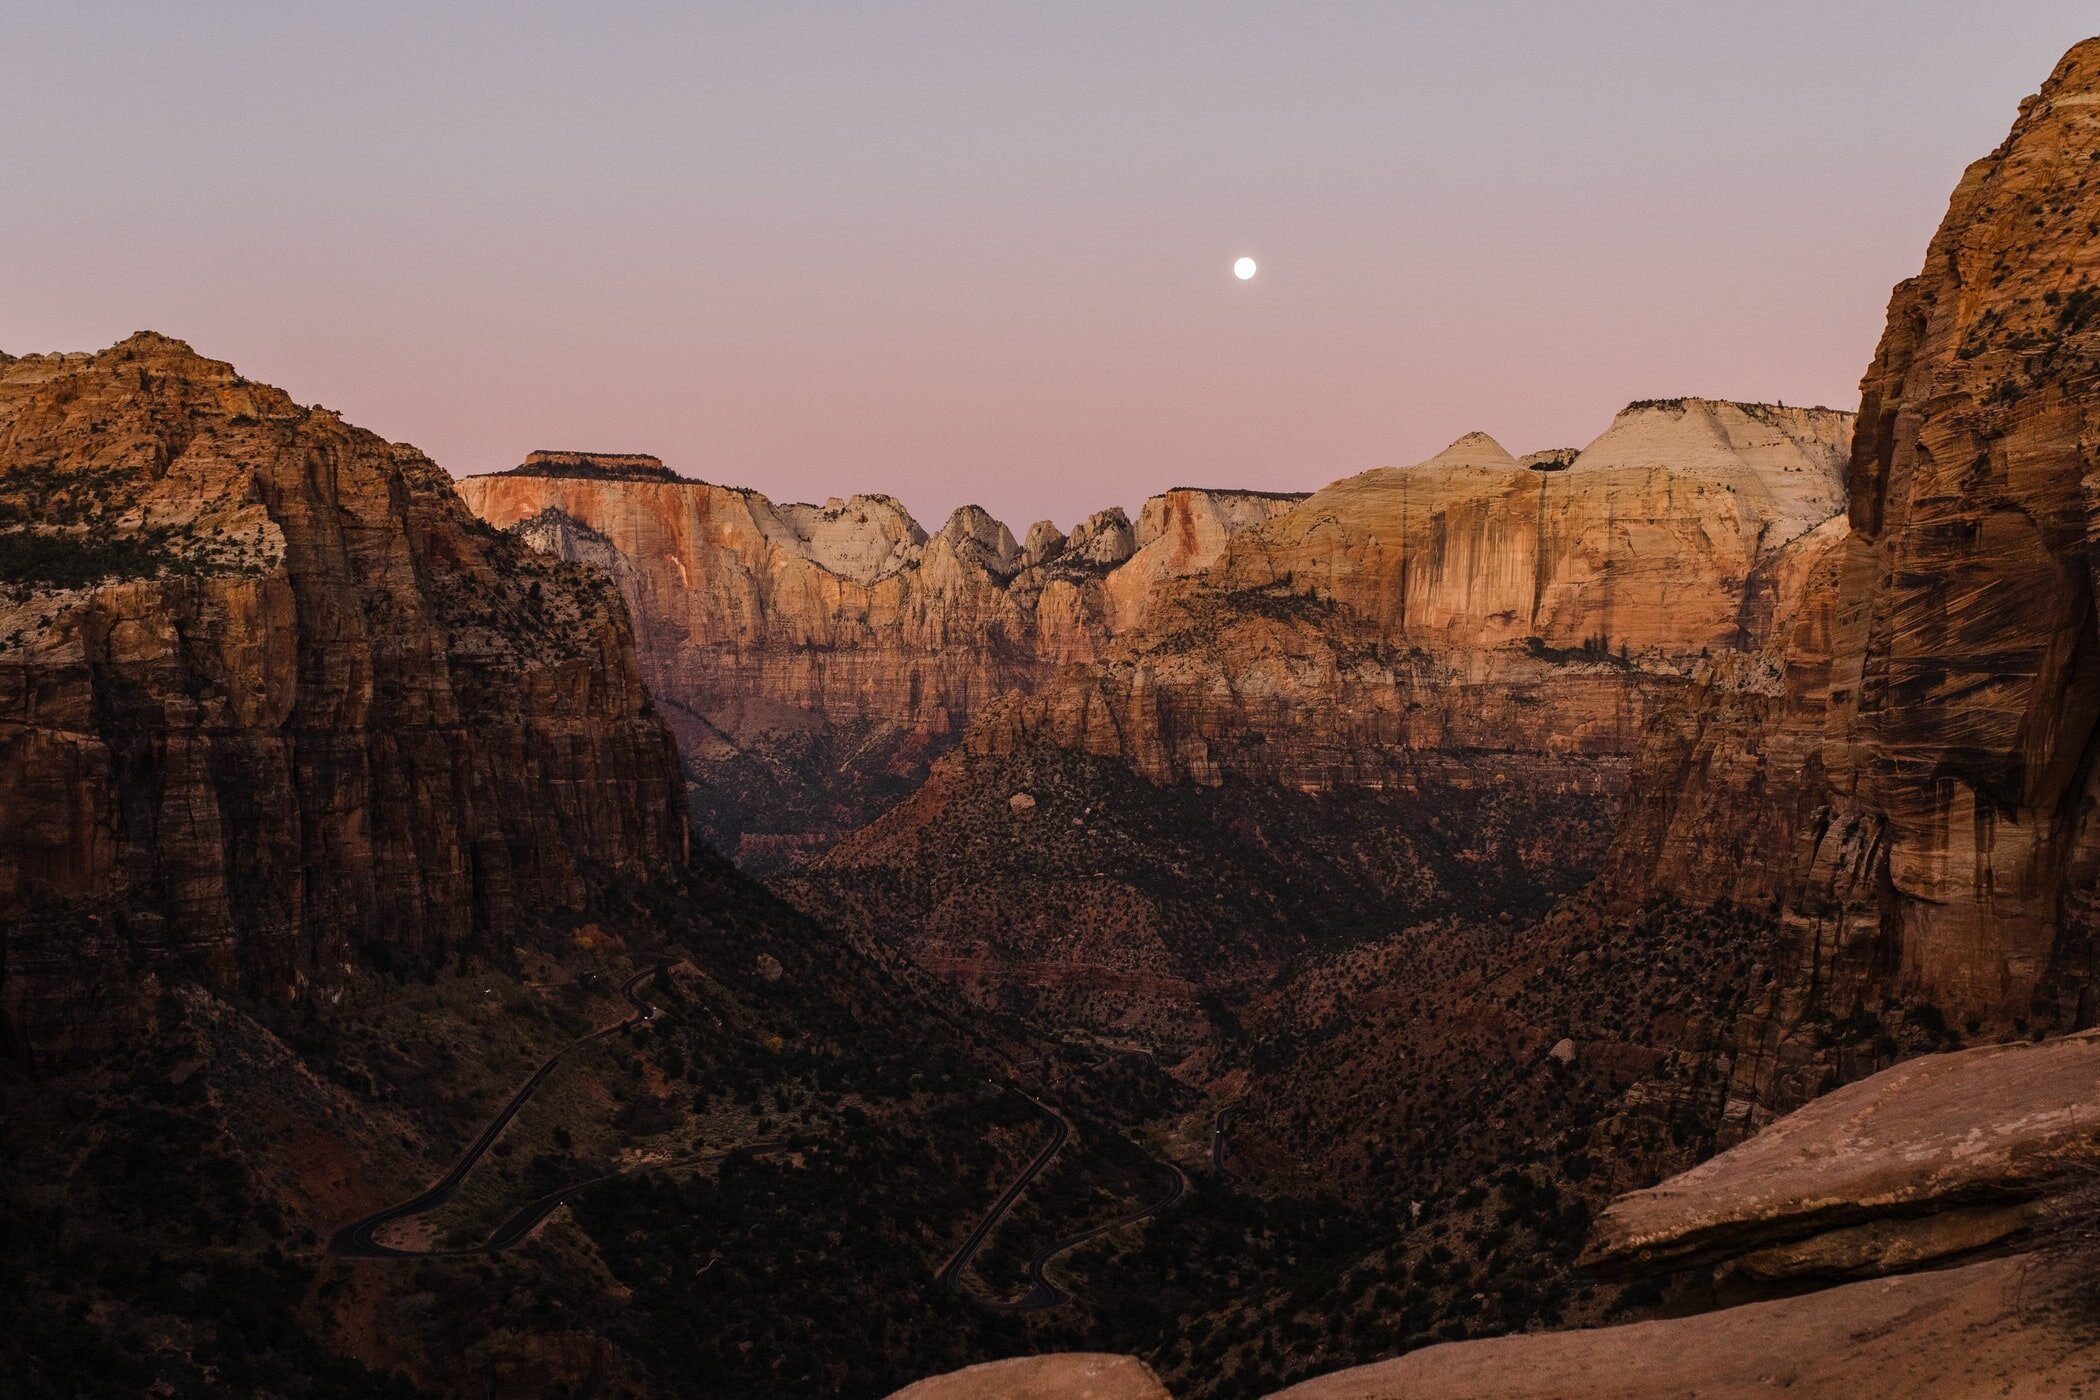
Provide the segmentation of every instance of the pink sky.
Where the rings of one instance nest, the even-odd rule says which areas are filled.
[[[1588,441],[1627,400],[1685,394],[1852,406],[1892,282],[1913,272],[1964,164],[1992,147],[2064,49],[2100,24],[2086,4],[1530,3],[1466,5],[450,5],[19,5],[0,16],[1,350],[92,349],[149,326],[429,452],[457,474],[505,468],[536,446],[656,452],[681,471],[795,500],[888,490],[932,527],[957,503],[978,501],[1020,530],[1188,483],[1303,490],[1375,465],[1413,461],[1477,427],[1516,451]],[[1244,285],[1229,270],[1243,252],[1263,269]]]

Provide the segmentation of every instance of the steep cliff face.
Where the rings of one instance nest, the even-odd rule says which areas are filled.
[[[1094,514],[1065,536],[1047,521],[1030,530],[1025,547],[979,507],[962,507],[931,537],[892,498],[876,495],[814,505],[776,505],[757,493],[678,478],[656,466],[635,470],[630,457],[538,452],[517,470],[458,483],[474,512],[570,559],[609,568],[637,617],[643,673],[679,735],[704,833],[761,870],[865,823],[911,790],[978,711],[1007,690],[1031,690],[1060,665],[1093,659],[1149,584],[1201,570],[1234,532],[1288,499],[1182,490],[1173,509],[1149,507],[1135,533],[1120,508]],[[1204,522],[1168,536],[1168,520]]]
[[[1635,405],[1573,460],[1551,453],[1527,468],[1485,434],[1469,434],[1427,462],[1353,476],[1234,534],[1201,577],[1151,590],[1139,625],[1119,635],[1100,661],[991,708],[970,742],[988,753],[1039,740],[1125,760],[1156,781],[1249,777],[1304,789],[1404,785],[1420,770],[1448,771],[1496,753],[1518,764],[1539,758],[1544,781],[1585,785],[1616,782],[1563,759],[1629,760],[1658,705],[1717,654],[1762,646],[1800,572],[1796,544],[1839,510],[1850,416],[1836,412],[1685,400]]]
[[[0,996],[16,1049],[64,1046],[75,1015],[103,1017],[140,993],[132,960],[177,962],[216,987],[276,1000],[316,994],[361,956],[428,960],[467,944],[509,944],[526,909],[577,906],[591,870],[641,876],[683,861],[687,834],[669,734],[648,709],[624,609],[611,585],[486,528],[461,508],[444,472],[412,449],[386,442],[157,335],[140,334],[102,353],[28,356],[0,366]]]
[[[2089,1023],[2095,880],[2100,858],[2092,745],[2100,694],[2093,600],[2100,406],[2100,39],[2073,48],[1997,150],[1965,173],[1919,275],[1895,289],[1886,333],[1865,379],[1851,462],[1848,534],[1828,538],[1808,566],[1805,599],[1750,683],[1717,686],[1694,711],[1690,738],[1665,742],[1651,758],[1617,859],[1631,888],[1778,901],[1796,947],[1742,1086],[1750,1098],[1780,1105],[1811,1093],[1820,1074],[1814,1026],[1890,989],[1934,1003],[1949,1017]]]
[[[989,704],[920,791],[780,884],[792,900],[868,937],[894,941],[990,1003],[1053,1012],[1059,1023],[1186,1044],[1217,1033],[1206,998],[1246,993],[1321,946],[1434,919],[1527,918],[1598,869],[1637,752],[1695,678],[1726,671],[1793,618],[1811,555],[1839,534],[1846,414],[1685,401],[1630,407],[1591,448],[1521,463],[1481,433],[1414,467],[1367,472],[1298,502],[1249,501],[1212,564],[1177,577],[1172,551],[1200,536],[1214,504],[1161,498],[1140,523],[1144,546],[1108,580],[1111,589],[1150,554],[1159,567],[1135,624],[1112,635],[1098,657]]]
[[[1534,639],[1554,649],[1597,647],[1671,659],[1746,643],[1741,612],[1747,578],[1777,549],[1841,509],[1849,414],[1689,399],[1632,405],[1605,432],[1564,466],[1522,465],[1486,434],[1470,434],[1419,466],[1370,471],[1329,487],[1288,513],[1235,540],[1215,574],[1221,588],[1262,588],[1283,584],[1331,598],[1399,642],[1481,649]]]

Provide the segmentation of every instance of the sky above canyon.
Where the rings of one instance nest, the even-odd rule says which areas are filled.
[[[934,529],[952,506],[975,500],[1021,530],[1184,484],[1304,489],[1377,465],[1416,461],[1473,428],[1517,451],[1587,442],[1627,400],[1689,394],[1852,407],[1894,281],[1913,273],[1963,166],[1990,149],[2066,47],[2100,26],[2082,3],[1594,3],[1042,4],[113,4],[75,1],[0,8],[0,351],[91,349],[151,327],[430,454],[458,475],[507,468],[535,447],[655,452],[684,473],[796,500],[888,490]]]

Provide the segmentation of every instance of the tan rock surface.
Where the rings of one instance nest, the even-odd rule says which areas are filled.
[[[1670,1266],[1736,1256],[1881,1219],[1913,1218],[1978,1204],[2001,1206],[2038,1196],[2060,1184],[2066,1170],[2100,1158],[2100,1031],[2029,1044],[1998,1045],[1913,1059],[1818,1098],[1688,1172],[1613,1202],[1594,1227],[1587,1258],[1598,1267]],[[2020,1212],[1997,1212],[1941,1231],[1940,1252],[1977,1247],[2030,1222]],[[1897,1264],[1915,1263],[1922,1250],[1887,1228],[1841,1241],[1859,1268],[1884,1252]],[[1764,1273],[1807,1271],[1773,1258]],[[1825,1258],[1835,1267],[1845,1262],[1824,1245]]]
[[[1199,574],[1217,560],[1233,535],[1285,512],[1306,498],[1301,494],[1179,488],[1146,500],[1134,532],[1135,553],[1106,580],[1114,629],[1121,631],[1136,626],[1163,582]]]
[[[1182,490],[1171,507],[1148,505],[1145,520],[1203,522],[1156,538],[1134,559],[1135,534],[1119,507],[1094,514],[1065,537],[1048,521],[1031,528],[1025,548],[979,507],[962,507],[930,538],[892,498],[878,495],[778,507],[760,494],[681,478],[638,454],[537,453],[516,471],[462,480],[458,491],[479,516],[565,558],[603,568],[616,580],[636,619],[644,678],[664,702],[699,793],[706,834],[763,867],[777,852],[808,853],[872,818],[923,779],[926,761],[952,743],[972,717],[1000,693],[1034,688],[1058,666],[1092,660],[1108,642],[1117,608],[1141,610],[1137,594],[1208,565],[1230,535],[1288,499]]]
[[[1143,1363],[1131,1357],[1106,1354],[1072,1353],[1018,1358],[981,1364],[941,1376],[922,1380],[894,1393],[890,1400],[1170,1400],[1169,1393]]]
[[[1482,650],[1534,639],[1557,650],[1592,646],[1677,659],[1751,644],[1740,615],[1746,582],[1761,562],[1841,509],[1850,415],[1829,411],[1691,400],[1631,405],[1562,472],[1526,469],[1485,434],[1469,434],[1419,466],[1372,471],[1337,483],[1235,541],[1214,573],[1227,588],[1312,587],[1376,624],[1389,640]]]
[[[1562,758],[1625,760],[1638,751],[1656,710],[1711,653],[1760,647],[1781,615],[1780,595],[1804,580],[1792,544],[1824,527],[1839,503],[1847,415],[1832,412],[1689,400],[1631,407],[1563,472],[1526,469],[1484,433],[1469,434],[1424,463],[1354,476],[1224,538],[1215,564],[1177,587],[1163,570],[1140,608],[1116,599],[1115,617],[1142,617],[1092,664],[990,708],[970,742],[989,753],[1040,741],[1125,760],[1155,781],[1219,782],[1234,774],[1305,788],[1406,785],[1409,773],[1453,756],[1491,753],[1553,760],[1551,782],[1618,785]],[[1159,528],[1195,517],[1194,505],[1162,498]],[[1108,580],[1111,595],[1161,542],[1155,540]]]
[[[1751,1121],[1804,1100],[1832,1068],[1815,1025],[1886,991],[1935,1005],[1949,1022],[2035,1022],[2061,1030],[2093,1024],[2092,968],[2100,831],[2090,816],[2100,783],[2093,755],[2100,675],[2093,600],[2100,401],[2100,239],[2100,39],[2073,48],[1999,148],[1964,174],[1920,274],[1894,290],[1884,339],[1865,378],[1849,479],[1849,533],[1804,562],[1810,574],[1796,626],[1752,673],[1732,672],[1645,761],[1617,864],[1632,891],[1778,902],[1793,951],[1738,1074],[1739,1099]]]
[[[1932,1396],[1942,1400],[2085,1395],[2100,1383],[2100,1331],[2054,1304],[2050,1276],[2016,1257],[1946,1271],[1855,1283],[1809,1295],[1682,1318],[1576,1332],[1538,1334],[1434,1346],[1393,1360],[1320,1377],[1278,1393],[1290,1400],[1724,1400],[1783,1394],[1819,1400],[1849,1400],[1869,1396]]]

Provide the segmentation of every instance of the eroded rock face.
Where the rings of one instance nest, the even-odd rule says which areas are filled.
[[[1222,554],[1231,536],[1283,513],[1307,498],[1303,494],[1178,488],[1146,501],[1133,533],[1134,553],[1106,582],[1115,630],[1126,630],[1138,624],[1162,583],[1202,573]]]
[[[1196,572],[1212,561],[1231,533],[1266,516],[1235,493],[1176,492],[1176,510],[1208,523],[1132,556],[1139,542],[1120,508],[1094,514],[1065,537],[1048,521],[1031,528],[1025,547],[979,507],[962,507],[930,538],[892,498],[872,494],[815,506],[774,504],[755,492],[718,487],[604,454],[538,454],[517,470],[458,483],[476,514],[568,559],[607,569],[638,620],[642,671],[681,739],[703,832],[756,869],[770,869],[821,848],[902,798],[985,704],[1009,690],[1032,690],[1058,666],[1093,659],[1114,631],[1116,611],[1151,583]]]
[[[1364,473],[1334,485],[1235,542],[1213,574],[1220,587],[1313,590],[1371,621],[1390,641],[1481,650],[1533,640],[1555,649],[1591,648],[1674,659],[1754,644],[1741,613],[1747,580],[1779,548],[1841,510],[1850,415],[1827,410],[1680,400],[1632,405],[1561,471],[1537,471],[1520,464],[1485,434],[1469,434],[1423,464]]]
[[[2089,1025],[2095,879],[2100,867],[2093,740],[2100,690],[2093,597],[2100,414],[2100,239],[2100,40],[2073,48],[1999,148],[1965,173],[1920,275],[1895,289],[1884,338],[1865,379],[1851,466],[1847,532],[1799,561],[1809,578],[1797,618],[1749,684],[1718,685],[1694,716],[1692,737],[1655,754],[1621,852],[1634,888],[1780,902],[1797,950],[1743,1077],[1743,1095],[1763,1112],[1805,1099],[1823,1072],[1811,1040],[1816,1018],[1849,1015],[1868,992],[1891,988],[1938,1006],[1948,1018]]]
[[[989,1362],[918,1382],[895,1393],[891,1400],[1170,1400],[1169,1394],[1146,1365],[1132,1357],[1093,1353],[1061,1353]]]
[[[1981,1247],[2022,1231],[2039,1218],[2030,1205],[2063,1186],[2100,1149],[2100,1033],[2084,1033],[2034,1044],[2014,1043],[1913,1059],[1823,1096],[1688,1172],[1615,1201],[1601,1217],[1589,1243],[1587,1263],[1616,1272],[1658,1271],[1696,1263],[1747,1259],[1757,1277],[1886,1272]]]
[[[1951,1397],[2070,1397],[2100,1382],[2100,1343],[2076,1317],[2047,1304],[2053,1277],[2038,1276],[2023,1259],[2000,1259],[1935,1273],[1856,1283],[1800,1297],[1666,1320],[1571,1332],[1541,1333],[1428,1347],[1397,1359],[1316,1378],[1277,1393],[1280,1400],[1670,1400],[1689,1395],[1730,1400],[1779,1394],[1828,1400],[1880,1395]]]
[[[156,335],[141,334],[98,354],[26,356],[0,368],[0,996],[16,1050],[57,1051],[143,994],[139,963],[177,962],[215,988],[276,1000],[317,994],[361,956],[430,959],[465,945],[509,945],[525,911],[578,906],[591,870],[639,877],[684,861],[687,829],[668,731],[648,710],[624,606],[602,575],[561,564],[475,521],[434,463]]]
[[[1485,434],[1469,434],[1424,463],[1354,476],[1226,536],[1215,563],[1176,586],[1163,568],[1142,603],[1116,614],[1142,618],[1091,666],[1073,669],[1031,695],[1007,696],[972,733],[973,747],[999,753],[1036,740],[1124,759],[1156,781],[1246,776],[1302,788],[1406,785],[1411,772],[1489,753],[1547,760],[1557,782],[1617,784],[1563,758],[1625,763],[1639,748],[1655,707],[1718,654],[1760,648],[1804,575],[1794,543],[1823,526],[1840,506],[1847,414],[1687,400],[1633,406],[1562,471],[1528,469]],[[1191,508],[1163,497],[1152,537],[1109,582],[1111,591],[1153,551],[1198,534]]]

